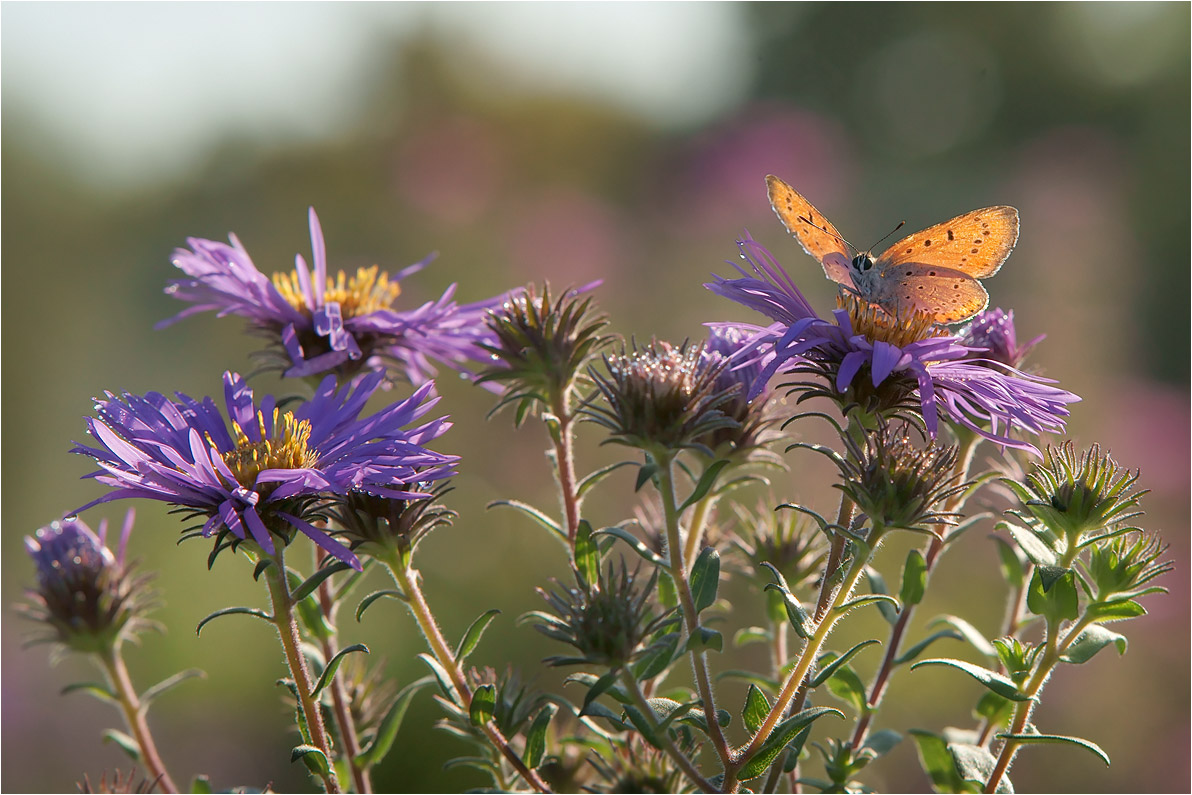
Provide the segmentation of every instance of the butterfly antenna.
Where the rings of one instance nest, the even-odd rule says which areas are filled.
[[[858,250],[851,243],[838,234],[825,228],[808,218],[803,216],[798,216],[799,220],[804,222],[824,233],[834,238],[848,246],[850,250],[854,251]]]
[[[876,249],[878,245],[879,245],[891,236],[905,225],[905,220],[903,220],[890,232],[874,244],[874,245],[870,250]]]

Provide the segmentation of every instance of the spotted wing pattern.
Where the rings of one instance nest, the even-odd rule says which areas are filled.
[[[997,206],[972,211],[903,238],[885,250],[877,259],[875,266],[885,279],[887,268],[908,263],[946,267],[975,278],[985,278],[996,274],[1013,249],[1018,237],[1019,219],[1017,209],[1007,206]]]
[[[848,269],[852,256],[849,248],[829,221],[806,199],[793,188],[777,177],[771,175],[766,178],[771,206],[788,231],[797,238],[805,251],[820,262],[828,278],[847,287],[854,286]]]

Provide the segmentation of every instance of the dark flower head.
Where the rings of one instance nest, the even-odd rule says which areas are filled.
[[[730,536],[731,543],[747,557],[750,565],[745,573],[762,577],[766,583],[771,579],[762,567],[763,562],[771,564],[783,575],[792,591],[804,585],[810,586],[822,572],[828,549],[827,540],[808,515],[800,512],[772,510],[773,499],[751,510],[738,504],[734,506],[737,514],[736,528]]]
[[[411,396],[365,418],[359,417],[368,399],[381,383],[382,375],[372,372],[353,386],[336,389],[335,376],[327,376],[309,401],[284,414],[270,395],[255,404],[252,391],[236,373],[224,373],[225,401],[232,432],[212,398],[198,401],[178,392],[176,403],[159,394],[112,396],[96,401],[97,418],[88,418],[88,427],[98,447],[78,445],[71,451],[93,457],[102,469],[91,476],[113,490],[88,505],[139,496],[179,506],[192,516],[206,517],[200,535],[231,533],[238,542],[250,540],[268,555],[275,553],[274,536],[289,544],[296,530],[307,536],[330,555],[359,569],[356,555],[310,523],[323,517],[322,505],[331,498],[343,498],[354,491],[394,499],[422,499],[427,495],[410,487],[449,477],[458,458],[429,451],[424,445],[451,427],[441,418],[408,430],[404,427],[425,415],[437,401],[428,382]]]
[[[940,415],[999,444],[1038,453],[1034,445],[1010,435],[1012,430],[1035,433],[1063,431],[1068,405],[1080,398],[1050,385],[1047,380],[1006,367],[990,366],[974,361],[980,355],[955,336],[941,335],[920,313],[897,318],[848,294],[830,321],[820,318],[767,250],[749,237],[737,243],[749,270],[734,265],[744,278],[723,279],[704,285],[717,294],[762,312],[777,323],[758,330],[769,334],[772,356],[752,390],[756,395],[775,373],[813,376],[816,380],[791,385],[805,397],[821,395],[837,401],[846,412],[858,407],[865,412],[891,414],[915,406],[929,432],[935,436]]]
[[[978,355],[984,358],[1016,369],[1021,367],[1031,349],[1047,335],[1040,335],[1020,346],[1017,342],[1013,311],[1004,311],[998,307],[980,313],[968,324],[960,330],[959,335],[962,344],[974,349],[980,349]]]
[[[407,556],[425,536],[438,527],[449,525],[458,515],[437,502],[450,489],[444,482],[432,487],[427,484],[416,484],[417,498],[398,498],[372,494],[356,489],[336,501],[329,511],[341,529],[337,534],[340,541],[346,543],[358,554],[388,558],[393,550]]]
[[[567,394],[583,376],[583,369],[592,355],[611,341],[611,337],[599,333],[607,324],[607,317],[597,313],[590,297],[581,300],[578,295],[600,284],[596,282],[575,290],[567,290],[552,304],[549,286],[544,284],[539,296],[532,285],[511,294],[500,307],[492,309],[485,319],[492,339],[481,345],[491,356],[490,367],[484,370],[477,382],[503,384],[507,392],[494,411],[508,405],[517,405],[517,423],[535,409],[557,413]]]
[[[436,374],[432,359],[461,370],[486,356],[476,343],[490,339],[482,318],[491,307],[501,304],[503,296],[464,306],[454,303],[454,284],[439,299],[407,311],[394,308],[402,280],[425,267],[433,256],[402,270],[392,277],[375,266],[358,269],[354,275],[328,273],[325,243],[317,215],[311,207],[309,216],[313,262],[313,273],[302,256],[297,254],[293,272],[275,274],[271,280],[259,271],[235,235],[230,236],[231,245],[199,238],[188,238],[189,249],[176,249],[172,263],[189,277],[171,281],[165,293],[195,305],[159,324],[159,328],[201,311],[214,310],[220,315],[237,314],[247,318],[254,329],[270,341],[271,353],[266,356],[289,376],[300,377],[331,371],[350,378],[365,370],[390,371],[420,386]]]
[[[85,773],[82,782],[77,783],[80,793],[96,793],[129,795],[154,792],[159,781],[142,778],[137,780],[137,772],[134,768],[124,775],[119,769],[113,771],[112,780],[108,780],[108,771],[103,771],[98,782],[94,784]]]
[[[123,639],[134,637],[136,632],[154,626],[143,617],[153,605],[153,595],[147,587],[148,577],[135,577],[125,559],[127,540],[133,524],[134,512],[130,510],[126,515],[117,554],[106,545],[107,521],[103,519],[96,534],[81,519],[69,518],[51,523],[25,539],[25,546],[37,569],[37,587],[28,591],[30,603],[21,608],[27,616],[43,623],[51,632],[35,638],[33,642],[57,642],[75,651],[100,652],[116,648]]]
[[[959,482],[960,477],[956,469],[957,447],[932,444],[921,446],[914,444],[907,423],[896,429],[881,420],[876,430],[864,432],[864,442],[860,443],[849,433],[842,437],[846,447],[846,455],[836,460],[844,481],[837,485],[871,521],[875,528],[898,528],[939,533],[930,529],[932,525],[955,524],[959,515],[948,510],[947,502],[966,488],[968,484]]]
[[[1148,583],[1172,570],[1174,566],[1170,560],[1159,560],[1169,549],[1157,536],[1141,533],[1132,533],[1093,544],[1088,563],[1084,567],[1098,602],[1122,601],[1153,592],[1167,592],[1163,587],[1153,586],[1141,591]]]
[[[534,627],[549,637],[574,646],[583,657],[553,657],[546,660],[550,665],[591,664],[620,668],[640,657],[646,650],[654,633],[669,620],[670,614],[657,618],[653,613],[652,599],[657,572],[644,582],[637,571],[630,573],[622,560],[619,570],[611,564],[601,573],[595,588],[566,588],[553,592],[537,589],[550,607],[553,613],[537,612],[530,614],[540,621]]]
[[[656,341],[643,348],[622,349],[621,353],[603,357],[609,375],[590,370],[605,405],[589,404],[584,411],[590,418],[609,429],[613,441],[663,455],[685,448],[694,448],[710,456],[714,453],[704,440],[719,430],[740,427],[738,422],[724,413],[723,408],[740,389],[717,390],[718,379],[726,362],[707,367],[701,347],[692,348],[685,344],[677,348],[668,343]]]
[[[1134,491],[1134,487],[1139,478],[1139,472],[1132,473],[1122,468],[1107,454],[1102,454],[1097,444],[1081,455],[1070,440],[1058,448],[1047,447],[1042,463],[1035,465],[1023,481],[1002,480],[1020,498],[1022,509],[1009,512],[1020,519],[1061,556],[1070,556],[1076,549],[1094,541],[1134,529],[1120,525],[1142,513],[1138,508],[1141,497],[1149,490]]]

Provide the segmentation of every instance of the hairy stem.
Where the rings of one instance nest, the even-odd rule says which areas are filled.
[[[460,700],[460,706],[466,711],[470,710],[473,693],[462,668],[444,637],[420,589],[418,572],[401,561],[396,551],[391,557],[382,559],[405,597],[405,601],[413,614],[436,660],[447,672]],[[508,761],[520,776],[538,792],[547,793],[551,791],[549,787],[535,771],[529,769],[509,744],[494,721],[490,720],[479,727],[489,741]]]
[[[372,793],[370,772],[358,764],[358,757],[361,751],[351,711],[347,694],[339,677],[334,677],[329,685],[333,702],[333,709],[343,746],[343,754],[349,767],[355,788],[358,793]],[[320,607],[328,625],[334,627],[336,606],[333,599],[329,581],[325,580],[320,585],[317,591]],[[330,660],[336,652],[334,636],[321,639],[321,648],[325,660]]]
[[[322,778],[326,791],[330,793],[340,793],[339,785],[335,774],[330,744],[323,722],[321,710],[312,695],[312,685],[306,663],[300,648],[300,636],[292,598],[290,594],[284,560],[284,548],[279,547],[273,558],[274,564],[267,569],[267,579],[273,607],[273,619],[296,689],[301,710],[306,720],[310,743],[320,750],[326,758],[328,771]]]
[[[574,416],[571,412],[571,387],[567,387],[553,400],[552,411],[558,421],[558,437],[552,439],[556,461],[556,478],[560,494],[560,499],[569,545],[572,551],[573,561],[576,536],[580,519],[580,499],[577,493],[577,484],[574,461]]]
[[[164,766],[147,724],[144,708],[133,686],[118,646],[107,649],[98,655],[120,704],[127,725],[139,747],[141,760],[162,791],[168,793],[177,793],[178,789]]]
[[[701,550],[701,544],[708,519],[720,497],[713,494],[708,494],[696,503],[693,510],[684,550],[684,559],[685,565],[688,570],[693,566]]]

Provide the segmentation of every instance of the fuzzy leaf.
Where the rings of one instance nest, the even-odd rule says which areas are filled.
[[[846,664],[854,656],[866,647],[875,644],[881,644],[877,639],[871,639],[859,643],[852,647],[842,655],[836,658],[832,652],[821,656],[817,661],[820,666],[816,674],[810,681],[809,686],[813,688],[818,686],[827,680],[840,667]]]
[[[1128,642],[1126,637],[1098,625],[1093,625],[1086,628],[1068,647],[1064,654],[1059,657],[1061,661],[1074,664],[1081,664],[1087,661],[1108,645],[1115,644],[1120,656],[1126,653]]]
[[[756,734],[770,709],[769,701],[759,688],[751,684],[748,689],[744,706],[742,712],[742,719],[751,736]]]
[[[427,676],[410,683],[398,693],[379,725],[372,741],[361,753],[358,759],[360,765],[366,768],[376,765],[389,753],[410,703],[415,694],[433,681],[432,677]]]
[[[1015,589],[1021,588],[1025,580],[1025,569],[1014,547],[1002,538],[998,536],[993,536],[999,554],[1001,571],[1008,584]]]
[[[1025,734],[998,734],[997,737],[1001,739],[1012,739],[1024,744],[1070,744],[1083,748],[1097,755],[1108,767],[1111,763],[1110,758],[1099,746],[1092,742],[1079,737],[1058,735],[1048,735],[1027,733]]]
[[[949,743],[948,749],[952,756],[958,776],[965,782],[974,782],[979,786],[985,784],[992,773],[997,761],[988,750],[979,746],[962,743]],[[996,787],[996,793],[1012,793],[1013,789],[1008,778],[1004,774]]]
[[[678,509],[680,514],[687,508],[693,505],[704,497],[711,489],[720,473],[729,465],[730,461],[722,459],[714,462],[705,469],[691,494]]]
[[[702,626],[697,626],[688,639],[685,650],[690,652],[705,649],[713,649],[718,652],[723,650],[724,643],[722,634],[715,630]]]
[[[196,628],[196,635],[200,634],[203,627],[212,620],[219,617],[227,615],[240,614],[249,615],[260,618],[270,623],[274,621],[273,616],[259,609],[247,607],[232,607],[219,610],[212,613],[199,622]]]
[[[587,492],[615,470],[628,465],[635,465],[636,461],[622,461],[601,468],[584,477],[578,484],[576,489],[576,493],[578,497],[582,498]]]
[[[590,523],[586,520],[581,520],[577,529],[574,551],[576,569],[583,584],[590,588],[598,582],[601,562],[599,548],[592,537],[593,533]]]
[[[959,617],[951,615],[943,615],[931,621],[930,626],[946,625],[955,629],[967,643],[983,655],[991,659],[997,658],[997,650],[983,634],[967,621]]]
[[[1140,603],[1129,600],[1090,605],[1089,612],[1097,622],[1103,622],[1126,619],[1146,615],[1147,611]]]
[[[202,669],[193,668],[178,673],[148,688],[140,695],[141,708],[142,712],[146,710],[150,703],[159,696],[185,681],[192,678],[206,678],[206,674]]]
[[[829,691],[835,696],[854,708],[859,715],[865,713],[867,709],[867,695],[865,686],[858,675],[850,666],[844,665],[837,667],[825,683]]]
[[[60,695],[66,695],[73,692],[83,691],[89,694],[101,701],[116,704],[120,703],[117,695],[110,690],[103,684],[91,682],[81,682],[68,685],[60,690]]]
[[[917,605],[921,600],[925,591],[926,585],[927,566],[922,554],[916,549],[910,549],[904,567],[902,583],[899,595],[901,602],[905,605]]]
[[[320,778],[329,777],[330,771],[328,761],[324,753],[317,746],[304,744],[292,748],[291,763],[301,759],[311,773]]]
[[[1027,529],[1011,523],[1002,522],[997,526],[1006,528],[1020,548],[1031,562],[1038,566],[1053,566],[1058,560],[1056,552],[1034,533]]]
[[[902,735],[898,732],[891,729],[883,729],[869,735],[865,741],[862,747],[870,749],[879,757],[888,753],[902,741]]]
[[[547,703],[537,714],[526,734],[524,762],[531,770],[538,767],[544,756],[546,745],[546,733],[551,720],[558,710],[558,706],[553,703]]]
[[[640,556],[647,561],[658,566],[665,566],[665,561],[658,555],[650,549],[638,538],[621,526],[610,526],[593,532],[593,536],[604,535],[611,535],[625,542]]]
[[[498,500],[490,503],[485,507],[489,509],[500,506],[504,506],[513,508],[528,516],[536,522],[565,540],[567,536],[566,532],[562,530],[558,523],[543,512],[526,503],[515,500]]]
[[[960,660],[940,658],[924,660],[912,665],[911,670],[930,665],[941,665],[955,668],[971,676],[990,690],[1012,701],[1028,701],[1032,698],[1021,693],[1015,683],[1007,677],[977,665]]]
[[[934,786],[934,791],[942,793],[957,793],[963,790],[963,781],[957,772],[955,762],[944,738],[924,730],[911,729],[910,732],[917,746],[921,769],[928,774]]]
[[[469,708],[469,715],[471,723],[475,726],[482,726],[492,719],[494,714],[496,701],[496,688],[494,684],[486,684],[478,687],[474,690]]]
[[[479,617],[469,626],[454,653],[454,659],[461,664],[478,644],[490,623],[501,611],[495,608],[487,611]]]
[[[701,552],[692,568],[690,576],[690,585],[697,615],[715,602],[718,590],[720,571],[720,554],[712,547],[705,547]]]
[[[1028,589],[1027,605],[1032,613],[1044,616],[1050,624],[1054,625],[1063,620],[1075,620],[1079,614],[1079,596],[1075,583],[1074,573],[1071,569],[1037,566]]]
[[[681,633],[676,632],[665,635],[645,650],[640,658],[632,664],[631,669],[636,679],[640,681],[646,681],[660,675],[674,659]]]
[[[141,753],[139,745],[133,737],[121,731],[113,729],[105,729],[101,734],[102,742],[110,742],[114,743],[122,749],[135,763],[141,761]]]
[[[827,714],[835,714],[843,719],[844,714],[834,708],[820,707],[814,707],[804,710],[778,724],[763,744],[744,766],[738,774],[739,779],[743,781],[758,777],[764,773],[788,744],[803,729],[819,718]]]
[[[887,595],[881,594],[871,594],[854,598],[842,604],[835,609],[841,616],[855,608],[876,603],[884,603],[889,604],[900,611],[901,607],[897,599]]]
[[[392,589],[387,590],[378,590],[363,598],[357,609],[355,615],[357,621],[360,622],[364,611],[375,602],[382,598],[397,598],[405,601],[406,597],[400,590]]]
[[[927,648],[936,641],[945,638],[962,640],[963,636],[957,631],[953,629],[945,629],[934,633],[909,649],[894,660],[894,665],[902,665],[913,660]]]
[[[327,663],[317,681],[312,691],[312,698],[317,696],[332,680],[337,669],[347,654],[358,652],[368,654],[369,650],[365,645],[358,643],[339,650]]]
[[[352,568],[349,564],[340,562],[335,563],[321,567],[292,592],[291,597],[293,603],[297,603],[311,594],[324,581],[332,575]]]

